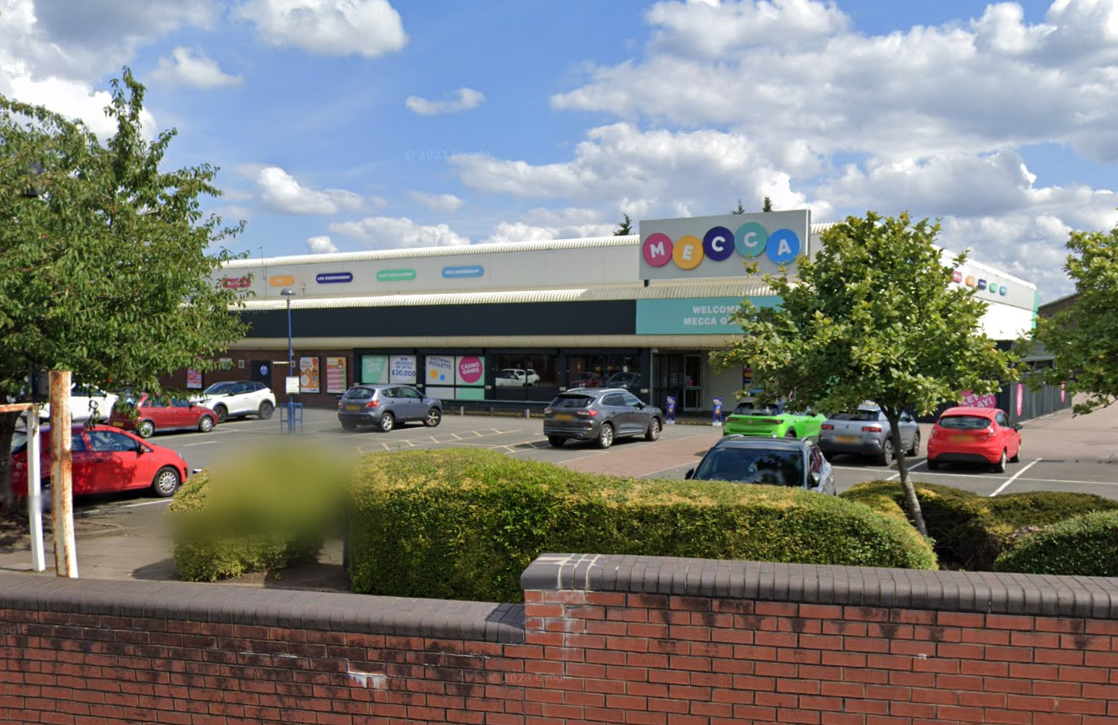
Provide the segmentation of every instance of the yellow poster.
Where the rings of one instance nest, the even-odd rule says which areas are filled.
[[[342,356],[326,358],[326,374],[327,378],[326,387],[326,393],[342,393],[346,391],[347,387],[347,358]]]
[[[316,393],[320,392],[320,381],[319,357],[301,357],[299,363],[300,389],[302,393]]]

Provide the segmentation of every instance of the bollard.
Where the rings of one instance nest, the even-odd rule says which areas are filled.
[[[525,415],[526,419],[530,419],[530,410],[531,409],[527,408],[525,410]]]
[[[460,416],[464,416],[464,406],[460,406],[460,410],[459,414]]]

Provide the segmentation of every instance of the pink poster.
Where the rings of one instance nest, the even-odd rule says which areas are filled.
[[[967,407],[992,408],[997,406],[996,396],[992,394],[984,395],[977,395],[969,390],[961,392],[961,405]]]
[[[1016,416],[1020,418],[1023,412],[1023,405],[1024,387],[1022,383],[1019,383],[1017,387]]]
[[[1060,387],[1060,399],[1061,403],[1066,402],[1066,397],[1065,384],[1061,382]]]
[[[484,373],[484,369],[482,361],[478,356],[469,356],[457,358],[457,383],[462,384],[471,385],[480,383]]]

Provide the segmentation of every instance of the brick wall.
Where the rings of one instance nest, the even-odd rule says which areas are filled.
[[[950,723],[997,723],[1029,725],[1112,725],[1118,722],[1118,580],[823,567],[616,556],[544,555],[524,571],[524,606],[391,598],[169,582],[71,581],[32,575],[0,575],[0,723],[179,723],[191,725],[238,723],[481,723],[486,725],[599,722],[668,725],[787,722],[820,725],[926,725]]]

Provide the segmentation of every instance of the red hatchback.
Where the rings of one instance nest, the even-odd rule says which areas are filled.
[[[155,495],[163,497],[171,496],[188,476],[187,464],[180,454],[170,449],[143,441],[134,434],[102,425],[74,427],[71,431],[73,496],[80,496],[150,488]],[[27,443],[26,434],[17,432],[12,451],[11,462],[13,494],[18,498],[26,498],[28,494]],[[41,434],[40,476],[45,483],[50,475],[50,430],[44,430]]]
[[[937,470],[943,462],[983,463],[992,465],[997,472],[1005,471],[1007,461],[1015,462],[1019,460],[1021,443],[1020,426],[1009,422],[1008,416],[1003,410],[993,408],[955,407],[947,410],[941,415],[933,427],[927,446],[927,465],[930,470]]]
[[[178,399],[162,400],[156,399],[145,393],[137,397],[133,395],[121,396],[120,404],[134,404],[139,415],[134,421],[122,411],[115,408],[108,421],[111,426],[135,431],[141,438],[149,438],[157,431],[180,430],[197,430],[208,433],[217,424],[217,415],[215,411],[198,403]]]

